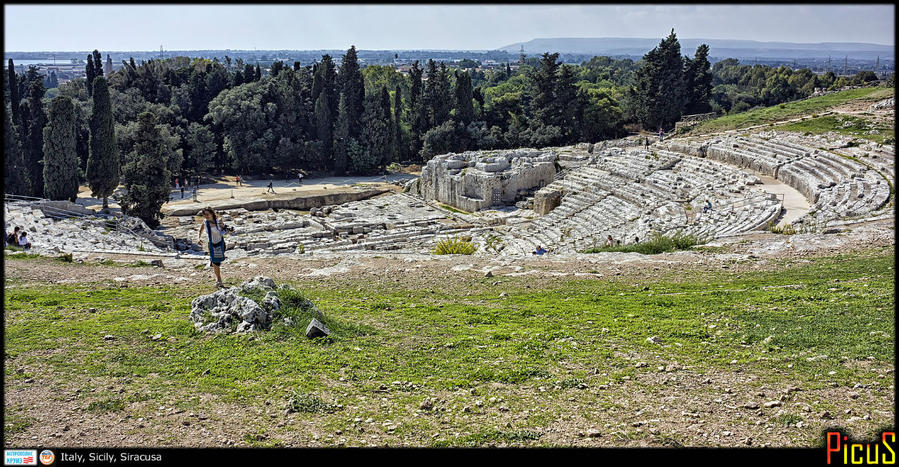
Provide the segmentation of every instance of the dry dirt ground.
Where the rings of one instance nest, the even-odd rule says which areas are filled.
[[[628,358],[660,366],[659,371],[646,372],[605,384],[551,391],[540,383],[519,385],[492,383],[473,389],[429,391],[436,410],[420,411],[374,424],[369,417],[351,415],[338,427],[284,412],[283,406],[270,399],[253,406],[239,405],[170,385],[167,400],[190,399],[197,408],[187,409],[151,401],[137,402],[125,413],[106,415],[85,411],[79,393],[86,391],[126,392],[127,380],[91,378],[88,388],[76,383],[45,385],[47,381],[65,379],[62,375],[42,375],[39,368],[21,369],[37,376],[30,380],[6,378],[4,406],[18,408],[18,415],[34,420],[29,428],[7,437],[6,446],[42,444],[56,446],[242,446],[266,444],[285,446],[364,446],[429,445],[432,440],[454,438],[453,427],[475,424],[488,417],[499,432],[524,420],[549,419],[539,443],[581,446],[776,446],[813,445],[821,429],[832,424],[846,424],[849,419],[895,421],[895,412],[886,408],[894,403],[893,365],[872,361],[884,378],[883,384],[809,390],[789,384],[765,382],[760,375],[740,371],[698,371],[667,360],[663,351],[641,354],[628,349]],[[233,283],[258,275],[328,286],[362,280],[467,294],[490,271],[495,278],[520,277],[535,289],[568,277],[620,278],[640,282],[695,272],[725,270],[743,273],[772,270],[819,257],[873,247],[894,245],[893,218],[846,226],[843,231],[825,235],[783,235],[761,233],[720,240],[701,251],[668,253],[652,256],[615,253],[561,257],[496,258],[487,256],[357,255],[310,256],[304,259],[244,258],[224,264],[225,281]],[[96,267],[88,275],[71,265],[40,261],[5,261],[5,278],[16,278],[16,285],[113,281],[136,285],[185,283],[204,291],[212,288],[211,271],[196,269],[197,261],[164,259],[164,267]],[[393,387],[371,397],[356,400],[346,413],[387,413],[406,402],[405,393]],[[786,403],[803,414],[804,425],[770,423]],[[129,262],[139,258],[123,255],[101,255],[106,259]],[[248,429],[265,426],[265,434],[249,436]],[[822,403],[841,408],[831,414],[821,410]],[[490,443],[495,445],[517,444],[514,439]],[[333,381],[335,390],[352,382]],[[420,425],[432,427],[432,431],[409,429]],[[75,259],[93,263],[97,255]],[[273,395],[286,389],[273,388]]]

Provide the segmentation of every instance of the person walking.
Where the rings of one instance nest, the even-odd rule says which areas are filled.
[[[303,182],[304,175],[302,171],[301,171],[299,172],[298,173],[298,181],[299,185],[302,185],[302,180]]]
[[[272,180],[270,180],[268,186],[267,184],[267,189],[266,193],[270,192],[273,194],[275,194],[275,192],[273,188],[273,184]]]
[[[205,207],[202,211],[204,219],[200,226],[198,234],[198,243],[202,242],[202,235],[205,229],[208,239],[208,246],[210,258],[210,265],[213,269],[216,280],[216,286],[220,288],[224,287],[221,276],[220,267],[225,258],[225,252],[226,248],[223,236],[228,230],[220,218],[217,217],[214,211],[211,207]]]
[[[660,126],[659,128],[659,140],[660,142],[663,141],[664,136],[664,132],[662,128]]]
[[[242,186],[241,179],[240,175],[237,175],[236,178],[236,182],[239,188],[240,187]]]
[[[184,199],[184,187],[182,184],[180,188],[181,195],[181,199]]]

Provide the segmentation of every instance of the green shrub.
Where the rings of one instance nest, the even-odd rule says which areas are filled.
[[[461,237],[457,237],[457,238],[441,240],[437,242],[434,252],[435,255],[456,254],[471,255],[477,250],[477,246],[472,242]]]
[[[671,236],[665,236],[656,232],[646,241],[628,245],[615,246],[609,247],[593,247],[583,252],[585,253],[614,252],[633,252],[650,255],[679,250],[686,250],[696,245],[700,245],[707,242],[707,239],[693,234],[685,234],[678,232]]]
[[[294,389],[288,399],[287,410],[291,412],[316,413],[335,413],[338,409],[337,405],[333,404],[329,404],[313,394],[309,394],[299,393]]]

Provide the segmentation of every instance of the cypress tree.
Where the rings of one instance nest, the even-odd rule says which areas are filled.
[[[58,96],[51,101],[48,114],[48,124],[43,130],[43,153],[45,154],[43,168],[44,196],[49,199],[56,200],[69,200],[74,202],[77,198],[79,177],[79,160],[76,149],[76,126],[74,105],[69,97],[63,96]]]
[[[88,184],[92,191],[92,196],[103,200],[103,209],[108,209],[108,198],[115,190],[119,183],[120,177],[120,164],[117,152],[117,143],[114,128],[114,123],[107,81],[102,77],[96,77],[94,83],[94,89],[92,111],[90,123],[89,155],[86,172]]]
[[[321,92],[315,102],[314,113],[316,124],[316,131],[317,137],[321,144],[321,157],[325,160],[328,165],[333,167],[333,162],[331,158],[332,144],[332,131],[331,112],[328,101],[327,93]]]
[[[44,87],[40,79],[30,82],[29,91],[29,96],[26,102],[27,119],[24,111],[22,116],[25,129],[25,143],[23,147],[32,189],[32,195],[36,197],[43,197],[44,193],[43,172],[43,131],[47,118],[42,105],[42,98],[44,94]]]
[[[389,147],[391,138],[389,113],[385,113],[385,100],[389,112],[389,95],[385,98],[386,88],[382,87],[380,91],[366,96],[365,101],[365,108],[362,118],[362,130],[360,136],[360,143],[364,151],[351,158],[354,172],[358,174],[367,174],[372,172],[383,165],[389,153]]]
[[[697,49],[692,60],[685,58],[684,77],[684,91],[685,107],[684,112],[688,114],[705,113],[711,110],[709,103],[712,90],[712,79],[711,66],[708,60],[709,46],[706,44],[701,44]]]
[[[3,135],[4,145],[4,188],[7,193],[22,195],[28,195],[31,191],[28,170],[26,166],[19,136],[15,126],[12,121],[10,113],[4,112],[4,131]]]
[[[345,94],[347,101],[347,114],[349,126],[350,136],[355,138],[359,136],[361,129],[361,117],[364,110],[364,102],[365,96],[364,79],[359,67],[355,46],[352,46],[343,57],[338,76],[339,88],[341,93]]]
[[[418,155],[422,147],[421,136],[428,130],[428,123],[427,108],[425,104],[423,91],[424,91],[422,79],[423,70],[419,66],[418,61],[415,61],[410,71],[410,77],[411,83],[409,101],[409,116],[411,132],[410,137],[410,152],[414,155]]]
[[[87,57],[87,63],[85,67],[86,79],[86,85],[88,97],[92,97],[93,87],[93,82],[96,75],[96,69],[93,63],[93,55],[89,54]]]
[[[102,56],[99,51],[95,49],[92,53],[93,57],[94,69],[95,67],[94,74],[95,77],[100,76],[104,76]]]
[[[401,87],[398,84],[395,90],[394,101],[393,142],[393,152],[395,161],[400,161],[404,159],[405,155],[405,147],[402,136],[402,116],[403,112],[402,95]]]
[[[559,53],[544,53],[541,58],[539,65],[533,73],[533,90],[532,88],[533,97],[531,102],[532,112],[536,119],[544,125],[554,125],[558,123],[556,100],[557,77],[559,66],[558,59]]]
[[[470,124],[474,119],[474,113],[471,79],[468,71],[457,74],[455,88],[455,110],[457,120],[466,125]]]
[[[257,64],[255,68],[254,80],[258,82],[261,78],[261,70],[259,65]]]
[[[156,227],[161,216],[161,207],[168,199],[170,192],[170,173],[168,167],[169,152],[158,126],[156,118],[152,112],[144,112],[138,116],[138,127],[136,131],[134,148],[123,168],[123,181],[126,191],[120,202],[124,213],[138,217],[152,227]]]
[[[348,104],[345,96],[342,92],[339,99],[338,114],[338,118],[335,129],[334,140],[334,171],[336,175],[343,175],[346,171],[348,159],[348,147],[350,140],[349,131]]]
[[[381,114],[385,117],[386,129],[385,147],[381,159],[381,166],[382,168],[387,166],[393,158],[394,150],[395,152],[394,141],[394,134],[393,121],[391,118],[391,108],[389,92],[386,86],[382,86],[380,90]]]
[[[19,93],[19,88],[15,71],[13,60],[9,58],[8,63],[8,84],[10,96],[10,104],[13,123],[17,126],[21,126],[22,123],[19,110],[21,97]]]
[[[679,119],[684,109],[684,93],[683,84],[684,63],[680,53],[680,45],[673,30],[658,46],[647,53],[643,58],[642,64],[636,75],[635,106],[635,113],[641,122],[654,130],[656,126],[669,127]]]

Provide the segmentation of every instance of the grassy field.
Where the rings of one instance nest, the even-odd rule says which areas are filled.
[[[20,368],[40,368],[52,388],[83,387],[76,399],[83,412],[128,414],[133,418],[151,416],[158,404],[200,411],[203,394],[223,404],[260,405],[263,399],[279,410],[293,408],[300,420],[353,440],[363,434],[341,431],[367,418],[390,445],[477,446],[498,443],[529,445],[555,444],[544,437],[547,427],[567,416],[571,400],[613,411],[622,403],[590,391],[675,362],[691,371],[710,374],[736,371],[757,376],[760,384],[801,384],[805,391],[878,379],[878,369],[856,361],[894,365],[894,253],[892,247],[855,255],[828,258],[756,274],[712,273],[684,278],[673,272],[654,282],[585,279],[548,282],[544,287],[533,287],[520,278],[486,279],[464,297],[444,290],[411,290],[356,281],[339,287],[317,287],[314,282],[291,282],[326,313],[335,335],[328,339],[306,340],[300,328],[275,327],[270,333],[207,336],[196,332],[187,318],[191,300],[199,291],[177,286],[135,287],[84,285],[25,285],[7,277],[5,292],[5,366],[7,385],[38,376]],[[312,443],[311,433],[279,428],[265,417],[246,420],[244,444],[274,446],[288,438]],[[26,430],[31,423],[23,408],[5,405],[6,435]],[[121,383],[122,391],[110,391],[101,380]],[[428,397],[440,398],[433,409],[422,411]],[[644,369],[634,364],[640,360],[654,362]],[[817,409],[837,410],[824,401]],[[646,339],[660,337],[662,347]],[[509,420],[507,413],[528,415]]]
[[[688,134],[693,135],[698,135],[767,124],[800,117],[818,112],[856,100],[874,101],[894,96],[894,89],[882,87],[869,87],[843,91],[823,96],[762,108],[725,116],[702,122],[693,127]]]
[[[895,142],[895,132],[893,127],[882,124],[873,124],[862,118],[851,116],[828,115],[821,117],[813,118],[803,121],[790,123],[779,127],[780,130],[802,132],[806,134],[820,134],[830,132],[834,132],[845,135],[873,141],[881,144]],[[877,134],[870,134],[871,130],[876,130]]]

